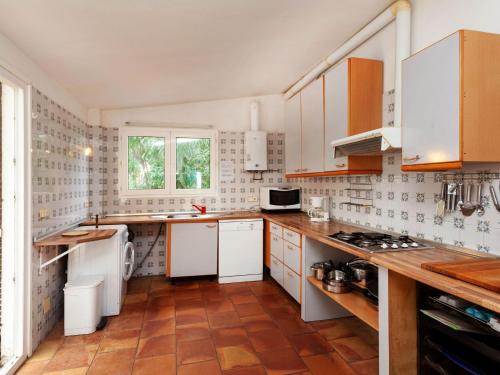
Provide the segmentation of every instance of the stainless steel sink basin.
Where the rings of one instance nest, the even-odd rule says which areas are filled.
[[[196,218],[201,216],[198,214],[193,214],[185,213],[187,214],[181,213],[183,214],[170,214],[169,213],[168,218],[176,218],[180,219],[185,218]]]

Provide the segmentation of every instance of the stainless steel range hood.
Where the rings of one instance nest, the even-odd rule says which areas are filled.
[[[357,155],[361,156],[366,155],[379,155],[383,153],[399,151],[401,148],[401,128],[397,127],[387,127],[373,130],[336,140],[330,143],[334,150],[334,158],[339,157],[353,155]]]

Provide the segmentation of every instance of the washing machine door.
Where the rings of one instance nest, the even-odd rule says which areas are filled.
[[[123,259],[124,259],[123,279],[126,281],[130,279],[132,275],[134,270],[135,256],[135,250],[132,242],[127,242],[124,249],[124,255]]]

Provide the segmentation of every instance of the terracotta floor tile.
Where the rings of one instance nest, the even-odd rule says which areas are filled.
[[[106,353],[98,353],[95,357],[89,370],[87,375],[126,375],[131,374],[135,356],[135,349],[128,349],[126,350],[122,350]]]
[[[247,295],[241,294],[235,294],[230,297],[231,300],[235,305],[239,304],[258,303],[258,301],[256,297],[252,294]]]
[[[307,371],[307,367],[302,360],[293,349],[280,349],[282,350],[268,351],[259,354],[259,357],[267,371],[268,375],[278,375],[293,374],[299,372]]]
[[[241,327],[232,327],[228,328],[223,328],[212,331],[212,336],[216,347],[235,346],[237,345],[248,344],[250,343],[247,333],[245,329]]]
[[[378,358],[374,358],[374,359],[352,362],[349,364],[352,369],[359,375],[378,375],[379,371],[379,362]]]
[[[137,358],[151,357],[160,355],[171,354],[175,353],[176,349],[176,344],[175,335],[165,335],[161,336],[156,336],[148,338],[140,339],[137,352]]]
[[[176,375],[176,359],[174,354],[168,354],[170,355],[165,355],[140,359],[135,360],[132,373],[134,375],[153,375],[157,374],[168,375]]]
[[[125,315],[144,315],[145,310],[147,305],[143,302],[133,302],[135,303],[130,303],[122,306],[122,308],[120,312],[120,316]]]
[[[214,345],[211,339],[202,339],[204,340],[182,341],[177,344],[177,364],[180,365],[211,360],[216,359],[216,354]]]
[[[271,294],[267,295],[262,295],[257,297],[258,302],[266,308],[277,308],[281,307],[288,302],[287,301],[287,300],[280,295],[278,294]]]
[[[65,339],[61,338],[56,340],[47,340],[40,343],[40,344],[33,354],[29,359],[28,362],[40,361],[44,361],[52,358],[61,346],[64,340]]]
[[[235,308],[231,300],[227,299],[223,299],[218,301],[212,302],[207,302],[206,305],[206,309],[207,313],[226,312],[235,311]]]
[[[279,329],[273,329],[269,330],[266,330],[250,333],[248,335],[251,342],[256,352],[262,352],[272,350],[282,349],[291,347],[290,343],[287,339],[281,332]]]
[[[180,326],[176,327],[176,336],[177,342],[184,341],[189,341],[210,338],[210,332],[208,322],[202,322],[193,324]]]
[[[102,331],[97,331],[95,332],[87,335],[83,335],[69,336],[65,337],[63,345],[64,347],[68,346],[77,345],[92,345],[99,344],[104,336],[104,332]]]
[[[262,307],[259,303],[249,303],[245,304],[238,304],[234,305],[237,312],[240,317],[243,317],[255,315],[260,315],[264,313],[264,311]]]
[[[174,297],[176,301],[194,299],[200,299],[201,301],[201,291],[197,289],[193,289],[191,290],[187,289],[183,290],[178,290],[177,287],[174,293]]]
[[[223,375],[266,375],[266,372],[264,367],[260,366],[250,366],[252,367],[235,368],[237,369],[228,370],[223,372]]]
[[[330,341],[331,344],[344,360],[351,362],[370,359],[377,357],[378,353],[375,349],[360,338],[356,336],[351,337],[343,338]]]
[[[116,331],[106,332],[104,337],[101,342],[99,348],[99,352],[106,352],[119,350],[136,348],[139,340],[140,330],[125,330],[123,331]]]
[[[279,288],[275,286],[274,282],[260,281],[258,282],[252,283],[251,282],[249,286],[252,291],[254,295],[259,296],[268,295],[272,295],[278,293]]]
[[[322,336],[317,333],[307,333],[309,334],[304,334],[289,336],[289,340],[294,348],[300,356],[307,356],[319,354],[323,354],[332,351],[332,347]]]
[[[217,353],[222,370],[228,370],[237,368],[246,367],[252,366],[260,364],[260,360],[251,346],[252,345],[238,345],[234,346],[229,346],[221,347],[217,348]]]
[[[296,314],[292,308],[287,306],[283,306],[270,308],[269,307],[264,305],[266,307],[266,311],[269,315],[275,319],[289,319],[290,317],[294,317],[297,315]]]
[[[57,322],[53,328],[50,332],[45,339],[46,340],[57,340],[63,338],[64,338],[64,323],[61,319],[61,321]]]
[[[143,314],[128,314],[126,315],[121,315],[115,316],[111,318],[106,329],[108,331],[117,331],[135,329],[141,329],[143,324]]]
[[[174,287],[175,291],[178,292],[182,291],[189,290],[199,289],[199,285],[198,281],[194,280],[179,280],[175,282]]]
[[[342,319],[334,319],[336,320],[322,321],[324,322],[311,323],[312,325],[325,339],[330,340],[341,338],[355,336],[352,330],[348,324],[346,324],[346,320]]]
[[[219,364],[217,360],[213,360],[209,361],[184,365],[183,365],[178,368],[178,375],[220,375],[221,373]]]
[[[173,318],[175,315],[175,310],[174,306],[166,306],[154,307],[152,306],[147,308],[145,314],[144,319],[145,321],[158,320],[163,320]]]
[[[139,302],[144,303],[146,303],[148,299],[148,294],[145,292],[141,293],[130,294],[126,295],[125,299],[124,304],[135,303]]]
[[[46,366],[49,362],[49,360],[39,360],[37,361],[31,361],[25,362],[21,368],[16,373],[16,375],[41,375],[43,372]]]
[[[69,346],[60,348],[45,368],[44,372],[52,372],[83,367],[88,367],[91,363],[97,351],[98,345],[76,345],[74,346]]]
[[[175,318],[176,326],[191,325],[190,324],[206,322],[208,321],[207,316],[205,309],[192,309],[187,311],[177,312]]]
[[[176,301],[175,304],[175,310],[179,312],[195,309],[203,309],[205,308],[205,304],[203,300],[199,299],[195,299],[191,300],[184,300]]]
[[[141,333],[141,338],[145,338],[157,336],[175,334],[175,319],[173,318],[163,320],[158,320],[148,321],[144,322]]]
[[[153,281],[149,278],[133,278],[129,280],[127,287],[127,293],[130,294],[145,292],[148,292],[150,287]]]
[[[64,370],[51,372],[44,372],[43,375],[86,375],[89,368],[87,367],[80,367],[82,368],[77,368]]]
[[[173,291],[174,287],[170,282],[164,278],[160,279],[158,279],[152,280],[150,287],[150,294],[154,293],[153,292],[162,290],[165,291]]]
[[[266,314],[257,315],[246,317],[241,318],[242,323],[248,332],[257,332],[259,331],[273,329],[278,327],[272,320],[270,316]]]
[[[167,295],[169,296],[157,296],[149,297],[148,301],[147,306],[159,307],[166,306],[173,306],[175,303],[174,297],[171,295]]]
[[[224,300],[228,298],[226,294],[223,291],[219,290],[208,290],[202,292],[202,298],[206,303],[216,302]]]
[[[233,311],[228,312],[212,313],[207,314],[210,327],[213,329],[241,325],[242,323],[237,313]]]
[[[226,284],[222,284],[220,285],[220,289],[230,296],[237,295],[253,295],[253,294],[249,286],[244,283],[230,283]]]
[[[323,354],[314,356],[304,357],[303,359],[307,366],[314,375],[329,375],[333,374],[338,375],[355,375],[355,373],[343,359],[335,353],[332,353],[332,355]]]
[[[309,325],[303,321],[295,314],[293,314],[291,319],[289,316],[287,319],[276,319],[275,322],[283,332],[287,335],[293,335],[305,333],[309,333],[314,332],[314,329]]]

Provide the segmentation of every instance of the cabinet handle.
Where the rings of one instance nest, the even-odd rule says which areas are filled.
[[[212,225],[206,225],[207,228],[214,228],[218,225],[214,224]]]
[[[418,155],[416,155],[412,157],[404,157],[403,160],[405,162],[410,162],[417,161],[422,158],[421,157],[421,156],[417,154]]]
[[[342,168],[345,167],[345,163],[341,163],[343,164],[336,164],[337,169],[338,168]]]

